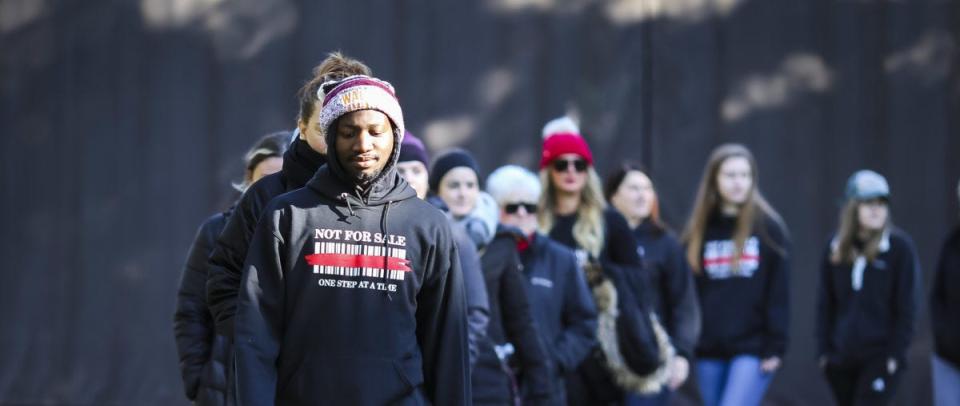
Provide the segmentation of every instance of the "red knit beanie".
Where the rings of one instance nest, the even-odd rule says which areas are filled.
[[[581,156],[591,167],[593,164],[593,159],[592,154],[586,142],[580,135],[572,133],[560,133],[549,136],[543,143],[543,150],[539,168],[542,169],[549,165],[553,160],[562,155],[572,153]]]

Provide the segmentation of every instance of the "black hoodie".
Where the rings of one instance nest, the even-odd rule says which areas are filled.
[[[940,255],[930,298],[932,324],[934,332],[935,348],[937,355],[951,363],[956,368],[960,368],[960,226],[956,226],[952,231],[943,245]]]
[[[239,404],[350,405],[418,404],[462,405],[470,402],[466,313],[463,280],[452,232],[445,215],[416,197],[414,190],[395,172],[398,138],[388,165],[366,190],[359,192],[335,158],[321,168],[305,188],[276,197],[267,207],[254,234],[245,264],[236,320],[235,346],[238,396]]]
[[[695,277],[696,286],[701,310],[702,329],[696,352],[698,357],[728,359],[738,355],[747,354],[765,358],[772,356],[783,357],[787,346],[789,318],[789,265],[788,258],[789,246],[783,230],[777,222],[767,219],[760,224],[746,241],[740,261],[739,269],[730,266],[734,244],[733,237],[737,218],[715,213],[710,220],[704,234],[704,245],[700,248],[702,272]]]
[[[878,257],[863,265],[859,289],[854,288],[854,264],[845,263],[834,264],[829,260],[835,244],[831,242],[826,248],[821,265],[817,320],[818,354],[827,357],[832,364],[857,364],[879,358],[896,358],[902,366],[915,327],[920,269],[913,243],[907,234],[895,228],[885,233],[880,245]]]
[[[206,292],[208,305],[215,321],[217,334],[233,339],[233,317],[236,311],[236,301],[240,287],[242,265],[257,223],[268,202],[278,195],[303,187],[314,175],[319,167],[326,162],[325,156],[315,151],[303,140],[297,137],[284,154],[283,166],[280,172],[263,177],[248,188],[237,203],[235,209],[223,229],[210,256],[210,268],[208,275]]]

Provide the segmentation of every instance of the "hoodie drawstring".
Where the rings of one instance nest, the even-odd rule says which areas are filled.
[[[344,192],[339,195],[339,199],[347,204],[349,212],[352,217],[359,217],[355,212],[353,208],[350,200],[351,196],[348,193]]]

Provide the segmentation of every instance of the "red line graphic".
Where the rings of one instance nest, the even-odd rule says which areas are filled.
[[[718,257],[716,258],[709,258],[704,260],[704,264],[705,266],[725,264],[730,264],[732,261],[732,257]],[[759,261],[759,256],[753,255],[745,255],[740,258],[740,262],[753,261]]]
[[[306,255],[305,258],[308,264],[314,266],[348,267],[351,268],[372,268],[383,269],[385,257],[381,256],[341,254],[335,254],[328,253],[324,254],[314,254]],[[410,261],[404,258],[386,257],[387,261],[387,270],[409,272],[413,271],[409,267]]]

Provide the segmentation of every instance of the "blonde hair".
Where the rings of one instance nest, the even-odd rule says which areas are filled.
[[[883,228],[875,232],[871,232],[864,244],[862,252],[856,250],[855,243],[861,233],[858,212],[861,201],[854,199],[849,199],[840,213],[839,227],[832,245],[830,260],[834,265],[847,264],[852,264],[858,255],[864,255],[869,261],[873,261],[879,255],[882,238],[885,231],[891,224],[889,211]]]
[[[711,215],[717,211],[722,201],[717,186],[717,178],[720,166],[728,159],[736,157],[745,158],[749,163],[753,180],[749,197],[738,212],[735,229],[732,237],[735,244],[731,265],[734,270],[739,270],[739,261],[747,239],[757,228],[764,241],[782,253],[783,247],[778,246],[769,236],[765,227],[760,226],[765,218],[773,220],[786,233],[781,217],[764,198],[759,190],[758,174],[756,162],[752,154],[745,146],[738,144],[723,144],[714,149],[704,169],[691,215],[681,238],[686,245],[686,258],[694,273],[698,274],[702,273],[701,254],[706,228]]]
[[[573,236],[578,245],[594,258],[598,258],[604,245],[604,221],[603,212],[607,206],[603,196],[600,179],[594,168],[590,165],[587,169],[587,178],[586,185],[580,193],[580,199],[577,210],[577,219],[573,228]],[[540,179],[543,191],[540,197],[538,214],[537,215],[540,231],[545,234],[549,234],[553,227],[556,214],[556,199],[557,191],[550,178],[549,168],[545,168],[540,171]]]

